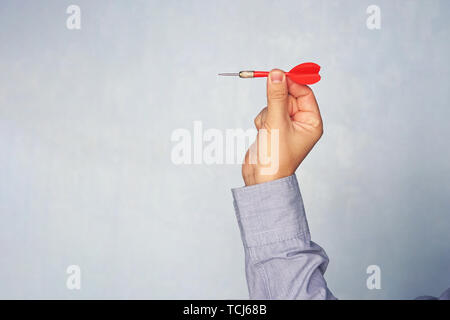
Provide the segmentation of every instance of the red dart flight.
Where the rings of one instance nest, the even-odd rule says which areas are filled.
[[[319,74],[321,67],[314,63],[309,62],[301,64],[295,67],[285,74],[293,81],[299,84],[306,85],[317,83],[322,78]],[[270,72],[264,71],[242,71],[238,73],[220,73],[219,76],[238,76],[241,78],[250,78],[267,77]]]

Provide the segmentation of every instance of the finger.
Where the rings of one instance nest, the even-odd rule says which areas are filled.
[[[287,78],[287,83],[290,96],[291,95],[297,98],[301,97],[306,96],[312,93],[312,90],[306,85],[302,85],[295,82],[288,77]]]
[[[298,122],[304,125],[307,125],[312,128],[318,128],[322,126],[322,120],[320,116],[321,115],[316,115],[311,113],[305,112],[299,112],[294,115],[291,118],[293,121]]]
[[[297,99],[291,95],[289,95],[288,101],[289,99],[288,106],[288,113],[291,118],[297,111],[298,113],[297,103]]]
[[[288,89],[289,95],[290,95],[297,99],[297,107],[299,111],[309,111],[313,112],[320,113],[318,105],[316,99],[312,90],[309,86],[305,85],[301,85],[296,83],[289,78],[287,79]]]
[[[267,85],[268,114],[268,117],[276,121],[281,121],[289,119],[288,112],[288,89],[286,77],[283,71],[277,69],[273,69],[268,76]]]

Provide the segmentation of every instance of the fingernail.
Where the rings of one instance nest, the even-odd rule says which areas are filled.
[[[284,73],[281,71],[277,70],[273,70],[270,74],[270,79],[272,83],[278,83],[282,82],[284,77]]]

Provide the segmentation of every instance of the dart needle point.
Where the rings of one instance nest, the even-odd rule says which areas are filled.
[[[239,73],[220,73],[217,75],[222,76],[239,76]]]

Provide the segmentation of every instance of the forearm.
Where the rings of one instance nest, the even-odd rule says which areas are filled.
[[[323,276],[328,263],[328,258],[322,248],[311,241],[301,195],[295,175],[266,183],[238,189],[233,189],[234,204],[244,246],[246,258],[246,273],[250,297],[252,299],[334,299],[326,284]]]

